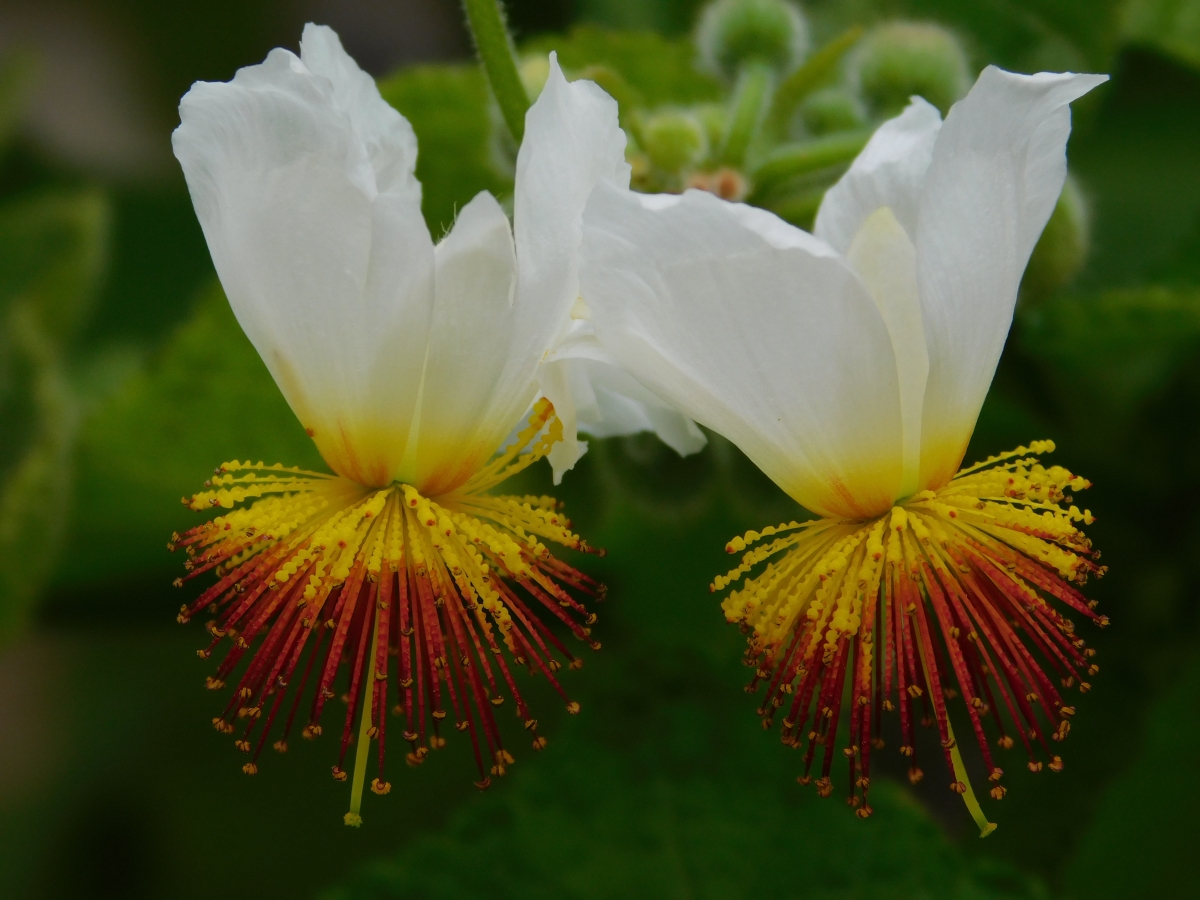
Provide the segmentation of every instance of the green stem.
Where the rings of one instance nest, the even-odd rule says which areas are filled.
[[[525,115],[531,104],[518,71],[511,40],[506,27],[505,17],[499,0],[462,0],[476,47],[493,92],[510,132],[519,145],[523,137]]]
[[[811,231],[818,211],[825,193],[825,189],[811,189],[780,198],[772,197],[769,202],[763,204],[763,208],[767,209],[788,223],[805,230]]]
[[[369,734],[373,719],[372,703],[376,676],[376,651],[378,639],[379,617],[376,610],[371,642],[368,649],[369,657],[369,666],[365,681],[352,782],[352,792],[350,808],[344,818],[345,824],[354,827],[360,827],[362,823],[361,806],[371,740]]]
[[[852,161],[861,151],[872,134],[872,130],[867,129],[832,135],[780,148],[772,154],[750,174],[754,187],[748,202],[757,203],[767,196],[775,187],[790,179]]]
[[[729,166],[740,167],[744,162],[748,148],[761,127],[765,111],[771,99],[775,84],[775,76],[772,67],[762,63],[748,63],[741,69],[734,94],[734,98],[719,160]]]
[[[770,128],[775,135],[781,138],[786,134],[788,121],[805,97],[821,84],[848,51],[863,35],[863,27],[855,25],[807,59],[804,64],[785,79],[778,88],[768,118]]]

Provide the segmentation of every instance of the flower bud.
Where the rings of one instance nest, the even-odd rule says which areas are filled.
[[[1037,301],[1068,285],[1084,266],[1088,253],[1090,234],[1090,211],[1087,201],[1074,178],[1069,174],[1054,210],[1032,254],[1022,280],[1021,295],[1023,301]]]
[[[807,133],[814,136],[820,136],[833,133],[858,129],[864,127],[867,121],[866,111],[862,102],[854,93],[841,87],[829,87],[815,91],[804,100],[800,108],[800,119]]]
[[[704,129],[708,146],[713,147],[719,146],[726,130],[728,117],[728,108],[723,104],[715,103],[701,105],[693,108],[693,112]]]
[[[708,141],[704,126],[694,114],[680,110],[668,110],[649,115],[642,123],[639,136],[642,148],[656,167],[664,172],[677,173],[696,165],[707,155]]]
[[[696,38],[701,58],[707,69],[732,80],[742,66],[748,63],[763,63],[782,73],[790,71],[800,64],[809,49],[808,25],[798,7],[785,0],[716,0],[709,4],[700,17]]]
[[[850,59],[850,81],[857,86],[873,115],[888,117],[898,114],[907,104],[911,95],[919,95],[935,106],[945,115],[952,104],[966,93],[971,81],[965,53],[958,39],[943,27],[930,23],[893,22],[879,26],[866,36]]]

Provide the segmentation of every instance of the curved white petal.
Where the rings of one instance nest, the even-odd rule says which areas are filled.
[[[1070,131],[1069,103],[1106,80],[1108,76],[1042,73],[1026,77],[988,66],[967,96],[952,108],[939,134],[925,178],[914,243],[917,251],[917,271],[930,365],[923,415],[921,485],[928,488],[945,484],[958,468],[999,359],[1010,325],[1020,279],[1034,246],[1060,194],[1066,173],[1065,145]]]
[[[618,123],[616,102],[590,80],[567,83],[552,52],[547,83],[526,117],[525,136],[518,155],[514,201],[514,230],[518,267],[517,299],[514,308],[515,324],[509,364],[498,378],[497,398],[511,398],[510,406],[525,408],[537,390],[537,367],[568,325],[570,311],[579,294],[578,276],[582,210],[593,187],[602,180],[627,188],[630,170],[624,158],[625,136]],[[574,432],[564,428],[567,443],[574,442]]]
[[[436,495],[463,483],[498,448],[529,401],[514,411],[508,398],[496,398],[498,376],[508,362],[514,334],[513,300],[516,281],[516,257],[508,218],[491,193],[481,192],[461,210],[451,231],[435,248],[435,301],[420,409],[408,459],[399,476]]]
[[[330,81],[335,106],[347,116],[356,135],[366,150],[374,171],[376,184],[381,192],[404,188],[417,192],[418,203],[420,188],[414,174],[417,157],[417,140],[410,123],[383,100],[372,77],[358,67],[355,61],[345,52],[337,35],[331,28],[310,23],[305,26],[301,41],[301,60],[310,71]]]
[[[570,367],[572,390],[575,396],[579,430],[596,438],[605,438],[651,431],[665,444],[681,456],[686,456],[699,452],[707,443],[707,438],[694,422],[660,399],[629,374],[618,367],[591,359],[581,358],[565,362]]]
[[[916,222],[922,187],[942,121],[938,110],[920,97],[913,97],[908,107],[898,116],[881,125],[841,179],[825,194],[815,222],[814,234],[843,254],[848,253],[855,236],[868,217],[881,207],[890,207],[899,223],[910,236],[916,233]]]
[[[916,274],[916,251],[908,235],[890,207],[882,206],[869,216],[859,229],[848,251],[847,259],[862,280],[879,310],[887,327],[896,361],[903,430],[903,475],[899,493],[902,498],[918,492],[920,466],[922,410],[929,368]]]
[[[277,48],[261,65],[241,69],[230,83],[196,83],[180,103],[181,124],[172,136],[213,260],[234,312],[301,421],[334,471],[366,484],[387,484],[401,461],[421,377],[433,291],[433,246],[420,212],[420,189],[412,175],[416,154],[411,127],[385,103],[328,29],[310,26],[305,30],[304,59]]]
[[[807,508],[825,515],[858,517],[886,510],[896,498],[901,479],[901,420],[895,361],[885,322],[867,291],[846,262],[827,244],[770,216],[693,190],[673,199],[646,197],[600,184],[585,209],[582,285],[599,339],[616,360],[650,390],[698,422],[730,438],[775,482]]]
[[[564,426],[564,440],[555,445],[548,458],[554,470],[555,484],[586,451],[586,441],[570,440],[578,431],[600,439],[649,431],[682,456],[694,454],[706,446],[707,438],[694,422],[648,390],[635,378],[621,368],[599,342],[589,320],[574,320],[568,335],[562,339],[539,369],[539,383],[542,392],[553,404]]]

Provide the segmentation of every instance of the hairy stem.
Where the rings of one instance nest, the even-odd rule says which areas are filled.
[[[515,140],[519,143],[523,138],[525,113],[530,107],[529,98],[520,77],[500,0],[463,0],[463,5],[479,56],[505,121]]]

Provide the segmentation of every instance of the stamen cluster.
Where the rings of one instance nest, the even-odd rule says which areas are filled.
[[[539,401],[527,427],[509,448],[454,492],[430,499],[407,483],[376,489],[322,473],[233,461],[220,467],[206,489],[183,502],[195,511],[217,507],[233,510],[171,541],[188,552],[188,573],[177,585],[212,570],[219,580],[179,613],[181,624],[208,609],[211,644],[198,652],[206,660],[226,640],[233,643],[206,686],[222,690],[247,656],[225,711],[212,722],[224,734],[242,730],[235,744],[251,757],[242,770],[255,775],[258,758],[281,712],[285,714],[273,748],[284,753],[301,703],[309,697],[304,738],[321,736],[323,710],[340,685],[346,708],[335,778],[344,781],[347,749],[358,741],[349,824],[357,825],[370,741],[377,741],[378,773],[370,787],[379,795],[391,790],[384,778],[385,735],[390,689],[396,690],[393,714],[403,715],[408,764],[420,764],[431,750],[443,747],[442,724],[452,712],[456,729],[470,735],[483,789],[514,760],[503,744],[494,711],[510,696],[536,750],[547,745],[512,675],[514,665],[545,676],[576,714],[580,706],[569,698],[555,675],[563,665],[582,666],[542,617],[547,613],[596,650],[589,631],[596,618],[577,596],[603,598],[603,587],[551,555],[542,539],[590,552],[550,497],[488,496],[485,492],[546,454],[562,430],[549,402]]]
[[[764,568],[725,597],[723,611],[750,635],[746,663],[757,670],[748,692],[766,683],[766,696],[758,711],[766,729],[783,707],[782,741],[806,752],[801,784],[810,784],[816,750],[825,748],[816,790],[822,797],[832,794],[831,772],[847,679],[849,683],[849,742],[841,749],[849,766],[850,802],[861,818],[869,815],[870,751],[882,748],[881,715],[899,709],[902,754],[911,759],[910,778],[915,784],[924,775],[916,763],[916,704],[923,724],[936,727],[955,793],[961,794],[984,834],[993,829],[975,799],[951,724],[946,702],[961,697],[987,770],[993,799],[1003,798],[1002,769],[994,762],[984,723],[989,715],[999,747],[1012,748],[1014,732],[1026,749],[1029,769],[1060,771],[1064,764],[1045,739],[1061,742],[1067,735],[1074,712],[1046,670],[1056,673],[1062,688],[1086,692],[1099,668],[1066,612],[1074,612],[1104,627],[1108,622],[1078,590],[1089,575],[1103,575],[1097,554],[1076,524],[1094,521],[1066,492],[1090,487],[1090,483],[1059,466],[1045,467],[1033,455],[1053,451],[1054,443],[1044,440],[964,469],[941,490],[922,492],[868,521],[820,520],[780,525],[733,539],[726,550],[744,553],[741,565],[713,582],[711,590],[723,590],[766,562]],[[775,540],[746,550],[769,536]]]

